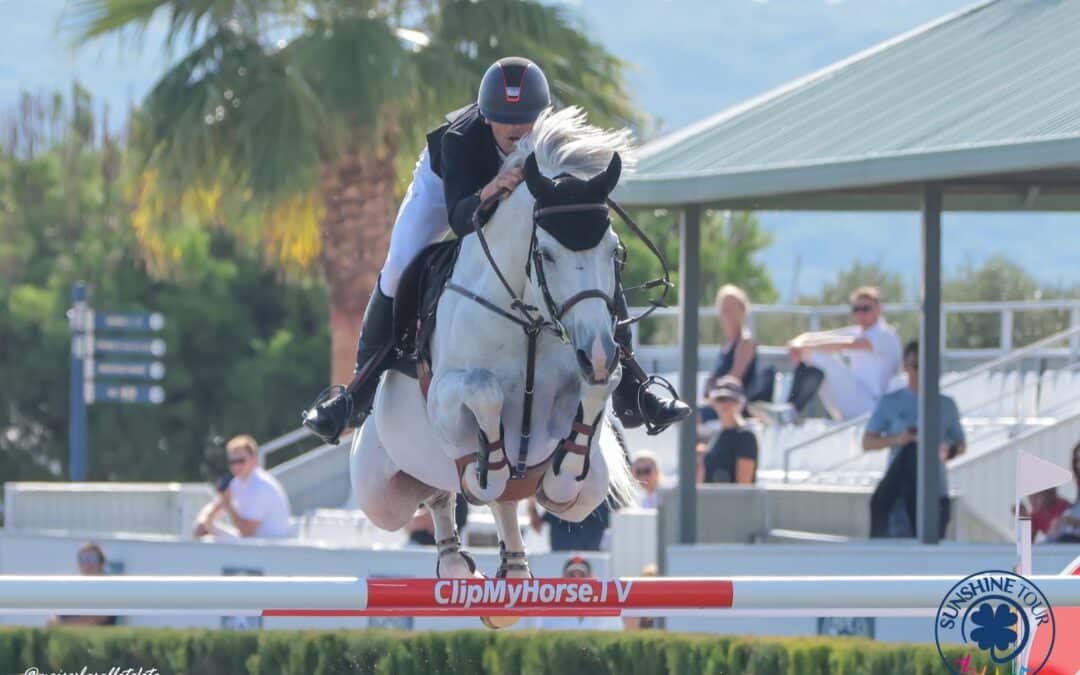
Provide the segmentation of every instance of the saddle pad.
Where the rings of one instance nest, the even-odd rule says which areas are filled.
[[[406,269],[399,284],[394,303],[394,333],[399,336],[397,345],[400,356],[391,367],[415,378],[417,360],[430,361],[429,340],[434,331],[437,304],[446,284],[451,277],[462,239],[456,238],[427,246]]]

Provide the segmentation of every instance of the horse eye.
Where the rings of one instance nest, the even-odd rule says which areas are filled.
[[[548,249],[541,249],[541,255],[544,260],[548,262],[554,263],[554,258]]]

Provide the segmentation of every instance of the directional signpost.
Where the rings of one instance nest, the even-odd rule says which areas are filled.
[[[68,314],[72,335],[70,409],[70,472],[72,481],[85,481],[87,468],[87,405],[108,402],[158,405],[166,400],[163,387],[156,383],[163,379],[166,367],[158,360],[166,354],[166,345],[163,339],[133,335],[158,332],[164,328],[165,320],[160,313],[95,312],[88,304],[86,283],[78,281],[73,287],[73,305]],[[113,336],[120,332],[124,337]]]

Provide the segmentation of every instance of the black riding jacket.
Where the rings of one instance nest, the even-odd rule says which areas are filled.
[[[428,134],[427,138],[430,161],[434,173],[442,178],[450,228],[460,237],[472,232],[472,216],[480,204],[479,192],[498,174],[502,162],[491,128],[481,117],[478,107],[475,103],[446,115],[449,121]],[[491,213],[481,214],[486,218]]]

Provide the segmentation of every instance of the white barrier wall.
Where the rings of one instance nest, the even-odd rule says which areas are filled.
[[[879,543],[750,545],[734,544],[668,546],[666,554],[665,576],[797,576],[954,575],[960,577],[983,570],[1011,570],[1017,561],[1015,545],[956,544],[946,543],[935,546],[919,545],[910,540]],[[725,618],[680,616],[667,619],[667,628],[676,631],[771,635],[816,635],[819,631],[818,618]],[[933,620],[928,618],[873,618],[873,636],[882,641],[934,642]],[[1035,546],[1033,556],[1033,574],[1058,574],[1080,554],[1080,546],[1074,545]]]
[[[10,482],[4,484],[5,508],[5,530],[10,531],[60,530],[91,533],[122,532],[190,537],[192,524],[199,511],[213,496],[210,486],[200,483],[178,483],[96,482],[74,483],[44,482]]]
[[[1013,518],[1011,511],[1015,498],[1015,475],[1018,451],[1023,450],[1062,467],[1070,467],[1072,449],[1080,439],[1080,415],[1076,415],[1049,427],[1028,432],[1007,445],[997,450],[969,457],[959,457],[948,464],[950,489],[961,494],[965,502],[990,525],[1003,534],[1011,533]],[[1071,483],[1061,487],[1058,492],[1068,500],[1076,497],[1075,485]]]
[[[102,546],[110,562],[122,565],[122,575],[222,575],[228,569],[260,572],[265,576],[354,576],[363,578],[398,577],[430,578],[434,576],[435,554],[433,547],[378,551],[292,544],[244,543],[161,542],[149,538],[104,536],[93,540]],[[0,532],[0,574],[77,575],[76,551],[87,540],[82,537],[25,534]],[[261,620],[263,628],[360,628],[377,625],[428,630],[445,630],[480,627],[479,620],[471,618],[376,619],[363,617],[267,617]],[[223,625],[221,616],[153,615],[132,617],[125,623],[141,626],[198,627],[219,628]],[[570,553],[548,553],[529,556],[530,566],[537,577],[559,577]],[[472,550],[482,571],[492,577],[498,565],[497,550]],[[607,553],[589,552],[583,555],[591,562],[595,576],[610,577]],[[48,617],[27,615],[0,615],[0,624],[43,625]]]

